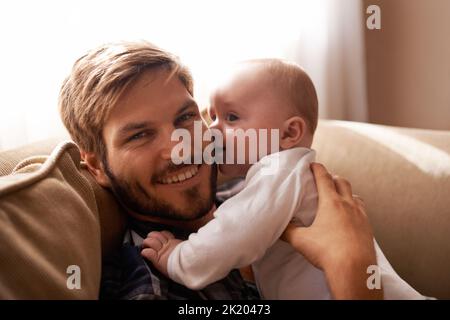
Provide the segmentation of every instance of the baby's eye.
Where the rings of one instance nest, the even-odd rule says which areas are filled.
[[[237,115],[230,113],[228,115],[227,113],[226,120],[227,121],[232,122],[235,121],[236,121],[240,118]]]
[[[215,111],[214,113],[212,110],[209,110],[208,113],[211,120],[215,121],[216,117]]]

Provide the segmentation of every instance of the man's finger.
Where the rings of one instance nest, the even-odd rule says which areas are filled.
[[[353,198],[355,202],[359,205],[363,207],[365,207],[365,205],[364,201],[361,197],[357,195],[353,195]]]
[[[365,204],[362,198],[356,195],[353,195],[353,199],[357,205],[360,211],[361,212],[365,214]]]
[[[352,189],[351,185],[346,179],[336,176],[333,179],[337,192],[346,200],[350,202],[353,200],[352,193]]]
[[[289,223],[285,230],[281,236],[280,239],[290,244],[295,247],[297,246],[297,243],[301,242],[302,234],[305,229],[304,227],[300,227],[293,223]]]
[[[332,177],[323,165],[318,163],[311,163],[311,167],[316,183],[319,196],[319,200],[322,200],[327,197],[332,197],[337,195],[336,188]]]

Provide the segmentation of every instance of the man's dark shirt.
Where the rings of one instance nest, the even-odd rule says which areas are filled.
[[[241,276],[238,270],[234,270],[225,278],[198,291],[191,290],[173,281],[162,274],[148,261],[141,256],[141,247],[138,243],[147,237],[148,232],[167,230],[173,233],[177,239],[188,239],[189,233],[184,230],[164,225],[139,221],[129,218],[129,227],[122,248],[102,262],[102,276],[100,294],[100,299],[175,299],[180,300],[184,299],[195,300],[203,299],[220,300],[250,300],[259,299],[259,295],[254,285],[245,281]],[[228,189],[226,195],[230,194]]]

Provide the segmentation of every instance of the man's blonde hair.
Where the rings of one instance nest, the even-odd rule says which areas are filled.
[[[302,117],[305,121],[311,133],[314,134],[318,121],[318,100],[314,84],[308,75],[298,64],[288,61],[280,59],[272,59],[256,59],[244,61],[243,63],[254,64],[262,68],[268,75],[272,81],[270,82],[274,89],[286,98],[294,113]]]
[[[193,81],[189,70],[181,64],[178,58],[169,52],[165,51],[146,41],[137,42],[122,42],[106,44],[90,51],[77,60],[73,66],[71,73],[64,81],[60,90],[59,107],[61,117],[72,138],[83,151],[95,153],[105,159],[106,155],[106,148],[104,144],[102,133],[105,122],[123,92],[145,72],[151,70],[164,68],[176,75],[184,85],[191,95],[193,95]]]

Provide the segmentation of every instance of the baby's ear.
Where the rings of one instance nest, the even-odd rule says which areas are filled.
[[[298,116],[294,116],[286,120],[283,124],[282,131],[280,134],[280,146],[282,150],[290,149],[294,147],[298,146],[304,137],[307,129],[306,123],[303,118]]]

